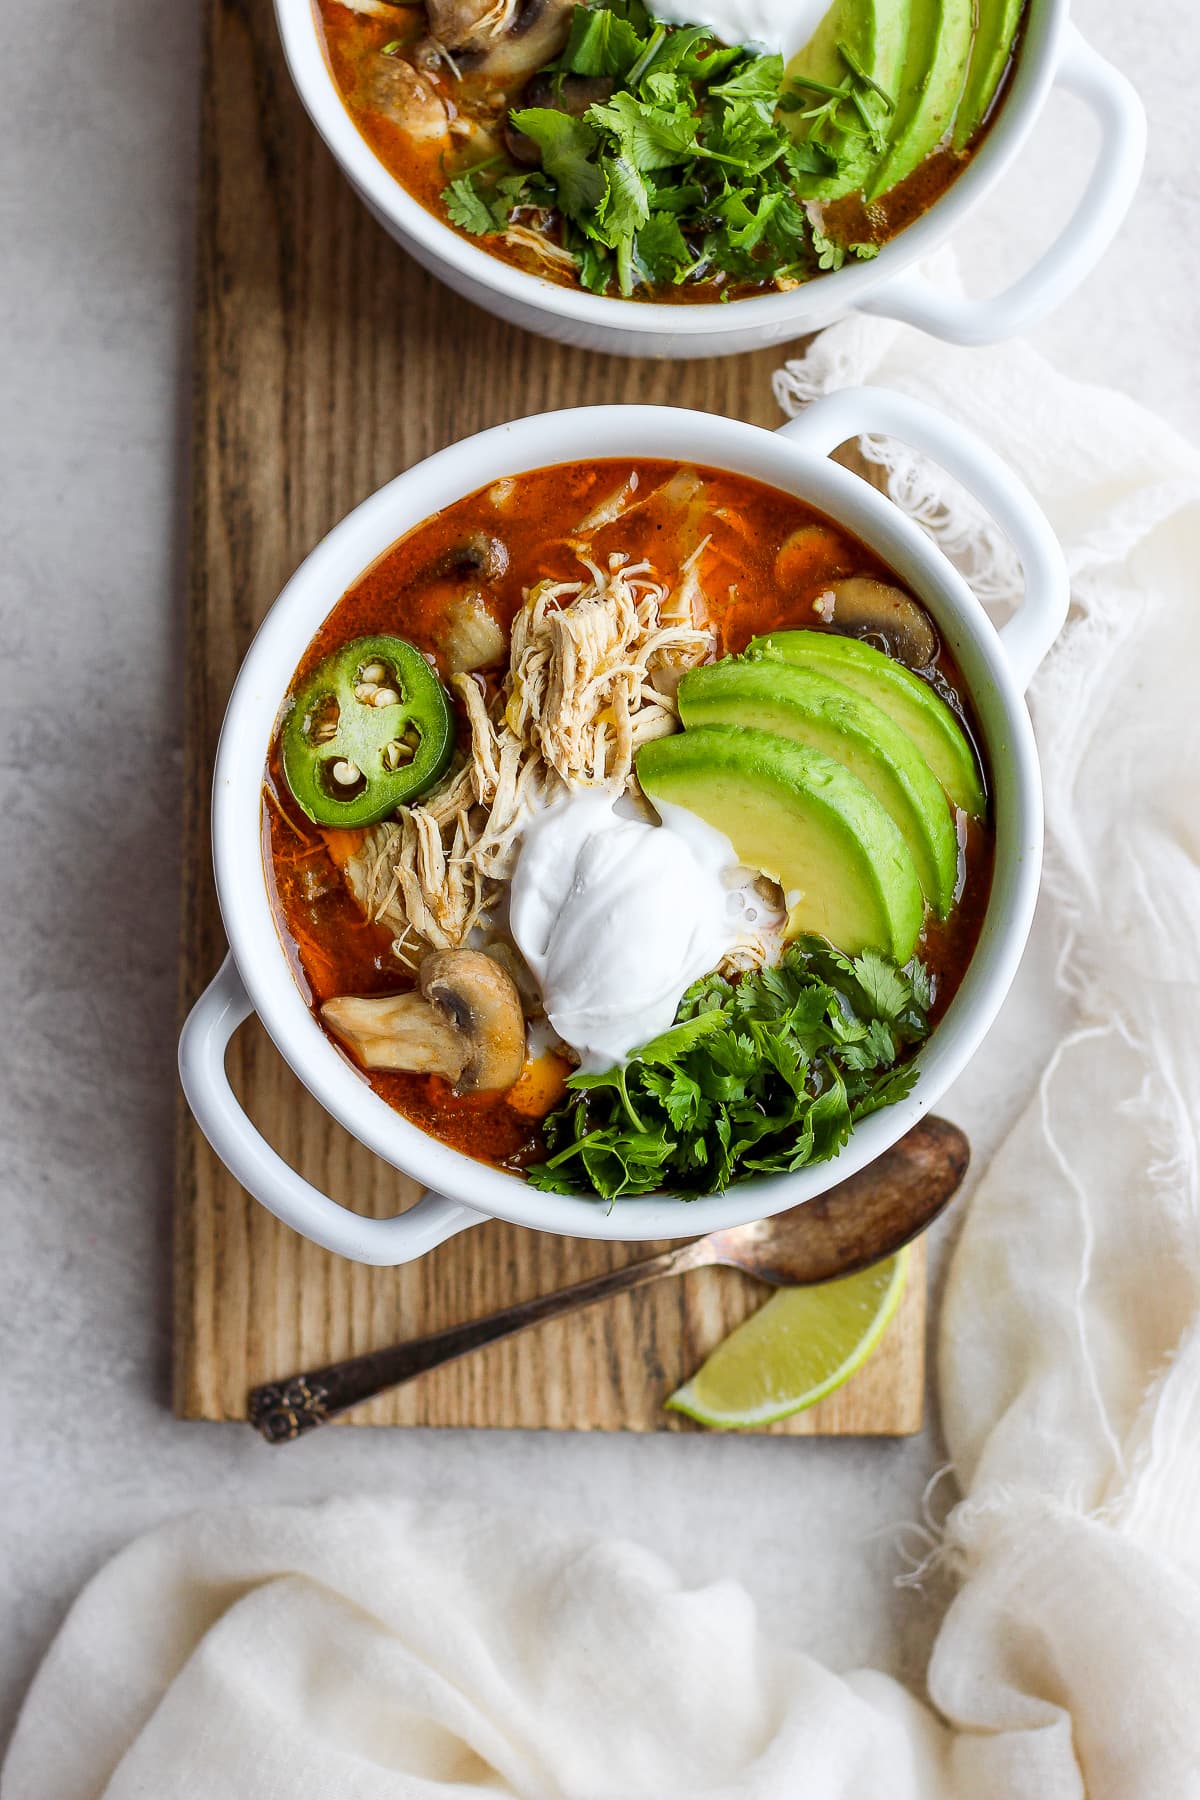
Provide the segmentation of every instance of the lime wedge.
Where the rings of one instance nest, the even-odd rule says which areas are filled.
[[[711,1354],[694,1377],[666,1400],[666,1406],[716,1429],[745,1429],[769,1424],[809,1407],[846,1382],[870,1357],[895,1313],[904,1289],[909,1253],[906,1249],[869,1269],[837,1281],[781,1291],[729,1335]]]

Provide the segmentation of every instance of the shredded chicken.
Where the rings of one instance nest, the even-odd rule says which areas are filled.
[[[573,273],[578,269],[577,259],[572,252],[554,243],[544,235],[519,224],[510,224],[503,233],[503,240],[514,247],[522,249],[554,268]]]
[[[651,576],[648,564],[626,567],[614,556],[607,574],[585,560],[592,579],[586,583],[541,583],[531,591],[513,626],[506,721],[513,732],[540,752],[543,759],[563,780],[625,788],[629,782],[636,747],[676,728],[674,702],[651,686],[651,668],[671,657],[701,662],[711,649],[711,634],[681,621],[664,625],[661,614],[671,591]]]
[[[579,541],[584,541],[594,532],[613,522],[627,510],[640,482],[638,470],[631,470],[624,484],[608,496],[589,512],[575,529]]]
[[[748,971],[758,968],[771,959],[771,951],[762,938],[755,934],[749,935],[727,952],[717,966],[716,972],[728,980]]]
[[[648,563],[631,566],[614,554],[606,571],[583,558],[587,580],[540,583],[528,592],[512,627],[509,672],[490,703],[479,680],[462,672],[450,678],[466,712],[471,738],[469,757],[421,802],[363,836],[343,868],[351,889],[366,914],[394,932],[394,954],[414,967],[425,950],[458,947],[496,904],[512,871],[522,820],[530,809],[566,781],[622,792],[632,786],[634,754],[641,744],[678,728],[674,696],[655,685],[662,672],[694,666],[711,654],[713,635],[684,616],[669,587],[655,577]]]
[[[699,574],[701,561],[711,541],[711,536],[706,536],[680,566],[680,581],[664,603],[661,613],[661,622],[666,626],[685,623],[703,629],[708,623],[707,603]],[[666,699],[674,700],[679,685],[691,662],[677,650],[669,650],[659,658],[651,677],[655,689]]]
[[[637,471],[632,471],[624,484],[595,506],[576,527],[574,535],[566,540],[579,548],[584,546],[595,531],[653,502],[662,503],[674,509],[688,511],[695,500],[699,503],[698,510],[703,507],[703,483],[695,469],[679,468],[668,480],[657,487],[640,492]],[[685,543],[691,526],[691,520],[686,518],[680,530]]]

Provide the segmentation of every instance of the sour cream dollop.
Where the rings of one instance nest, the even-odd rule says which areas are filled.
[[[650,9],[654,17],[670,24],[701,24],[727,45],[756,44],[783,55],[786,63],[811,39],[829,7],[829,0],[655,0]]]
[[[547,1017],[558,1035],[579,1054],[583,1068],[600,1071],[624,1060],[632,1050],[672,1025],[680,996],[692,981],[713,969],[747,931],[745,891],[754,875],[739,867],[730,841],[697,816],[673,806],[660,826],[616,811],[611,796],[578,791],[535,817],[525,831],[511,888],[509,923],[513,938],[540,985]]]

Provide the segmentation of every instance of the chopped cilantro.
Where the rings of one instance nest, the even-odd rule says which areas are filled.
[[[651,30],[649,17],[639,0],[609,0],[609,4],[593,6],[575,5],[568,40],[562,55],[552,67],[565,73],[592,77],[621,75],[633,67],[642,55]]]
[[[845,260],[845,247],[825,234],[815,223],[812,228],[813,248],[817,255],[818,267],[824,271],[833,271],[842,267]]]
[[[725,80],[710,87],[710,93],[728,101],[743,99],[767,103],[773,116],[778,100],[783,78],[783,58],[778,55],[757,55],[748,58]]]
[[[669,211],[654,211],[652,202],[651,215],[637,234],[636,243],[637,256],[650,283],[655,284],[673,281],[680,267],[685,266],[689,259],[687,244],[677,220]]]
[[[473,175],[468,174],[453,180],[443,192],[443,201],[451,222],[463,230],[475,235],[491,234],[502,228],[489,205],[475,184]]]
[[[542,1190],[594,1194],[607,1199],[665,1189],[685,1197],[721,1191],[733,1180],[750,1174],[787,1172],[837,1156],[857,1120],[907,1094],[915,1079],[915,1067],[903,1054],[926,1038],[932,993],[928,972],[916,961],[904,969],[873,951],[847,958],[819,938],[803,938],[790,945],[780,962],[731,981],[713,974],[694,984],[683,997],[674,1027],[634,1052],[626,1066],[571,1076],[567,1100],[544,1120],[545,1160],[525,1170],[531,1183]]]
[[[876,141],[891,101],[843,49],[848,74],[838,87],[787,84],[781,58],[746,46],[722,46],[704,26],[671,27],[653,21],[642,0],[594,0],[574,7],[564,52],[540,76],[554,90],[575,77],[607,81],[613,90],[577,117],[552,105],[515,109],[510,123],[536,146],[540,167],[523,170],[503,159],[451,180],[443,195],[450,221],[476,236],[502,232],[519,217],[573,254],[582,286],[599,293],[707,280],[727,295],[740,285],[792,282],[841,265],[847,252],[811,220],[797,185],[805,177],[835,174],[843,154],[859,155],[864,141]],[[799,112],[807,123],[798,142],[780,120],[784,112]]]
[[[662,103],[648,108],[628,91],[620,90],[614,94],[610,102],[592,106],[586,116],[596,135],[608,131],[616,138],[623,156],[643,174],[679,165],[692,155],[699,123],[685,101],[665,96]]]
[[[840,83],[833,85],[803,74],[791,77],[791,86],[780,96],[779,109],[804,121],[804,131],[797,148],[817,148],[830,156],[832,168],[861,165],[865,147],[877,155],[886,145],[886,119],[896,111],[893,97],[863,68],[847,45],[840,41],[836,48],[848,72]]]
[[[846,43],[839,41],[837,45],[838,52],[859,84],[868,89],[880,100],[888,114],[895,111],[895,102],[891,95],[863,68]]]
[[[592,125],[558,110],[542,107],[516,110],[511,115],[513,126],[538,144],[543,172],[556,184],[557,203],[565,213],[592,212],[600,203],[606,194],[603,173],[590,158],[596,148],[599,134]]]

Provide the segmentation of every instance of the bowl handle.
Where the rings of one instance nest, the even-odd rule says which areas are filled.
[[[1056,239],[1027,272],[993,298],[973,298],[940,292],[913,269],[896,277],[874,298],[861,303],[858,310],[908,323],[953,344],[975,346],[997,342],[1028,330],[1078,287],[1106,250],[1128,211],[1141,174],[1146,144],[1146,120],[1142,103],[1128,79],[1090,47],[1072,23],[1065,30],[1053,81],[1084,101],[1096,116],[1101,134],[1094,168],[1078,205]]]
[[[242,1187],[281,1221],[328,1250],[362,1263],[389,1267],[414,1260],[459,1231],[479,1222],[484,1216],[449,1198],[428,1191],[407,1212],[385,1219],[364,1217],[333,1201],[297,1174],[266,1142],[243,1110],[228,1080],[224,1061],[231,1037],[253,1010],[232,956],[227,956],[220,971],[189,1013],[179,1041],[179,1066],[182,1086],[193,1115],[214,1151]]]
[[[803,414],[780,427],[780,432],[807,451],[824,456],[843,443],[864,434],[893,436],[925,453],[962,483],[996,520],[1017,549],[1024,576],[1024,595],[1016,612],[998,634],[1017,683],[1024,690],[1064,624],[1069,606],[1069,582],[1063,552],[1043,512],[1007,464],[976,435],[918,399],[891,389],[862,387],[837,390],[814,401]]]

